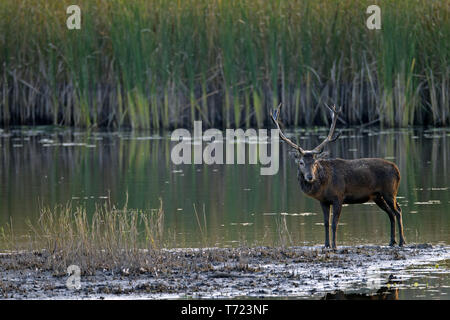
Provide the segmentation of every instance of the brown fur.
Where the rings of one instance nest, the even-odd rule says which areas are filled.
[[[398,167],[393,163],[384,159],[372,158],[366,158],[350,160],[340,159],[317,159],[315,154],[306,153],[301,156],[302,167],[299,164],[298,177],[301,189],[304,193],[320,202],[323,209],[326,238],[324,246],[329,247],[329,229],[330,207],[333,206],[333,221],[332,225],[333,237],[333,248],[336,248],[336,229],[343,204],[349,204],[364,203],[368,201],[373,201],[388,214],[391,221],[391,245],[395,245],[395,218],[397,218],[400,236],[400,246],[405,243],[402,224],[401,211],[396,200],[400,179],[400,173]],[[305,179],[306,174],[313,178],[312,182]]]
[[[300,184],[304,192],[309,196],[323,203],[332,204],[337,199],[343,203],[365,203],[384,193],[396,196],[400,180],[400,174],[397,166],[393,163],[384,159],[372,158],[364,158],[352,160],[339,159],[317,160],[318,170],[318,178],[313,182],[308,184],[300,173]]]
[[[307,195],[320,201],[323,210],[325,230],[325,247],[329,247],[329,231],[330,207],[333,207],[332,234],[332,246],[336,249],[336,231],[343,204],[363,203],[372,200],[383,210],[388,214],[391,225],[391,238],[390,245],[395,245],[395,220],[397,219],[400,237],[400,247],[405,243],[403,232],[403,227],[401,209],[398,205],[396,198],[400,181],[400,173],[397,166],[393,163],[383,159],[373,158],[365,158],[352,160],[338,159],[324,159],[324,147],[338,138],[340,134],[334,134],[338,117],[343,109],[335,106],[327,107],[332,113],[332,121],[328,135],[318,146],[311,150],[304,150],[285,136],[282,132],[278,121],[282,104],[270,115],[279,130],[280,138],[297,151],[299,159],[298,176],[301,188]]]

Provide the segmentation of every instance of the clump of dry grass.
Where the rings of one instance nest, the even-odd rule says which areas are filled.
[[[79,266],[84,274],[93,274],[98,271],[108,271],[121,273],[126,275],[134,273],[168,273],[191,269],[207,271],[211,268],[211,261],[225,261],[229,258],[216,253],[232,251],[237,252],[261,248],[265,240],[257,241],[249,248],[244,234],[237,248],[224,248],[223,252],[216,247],[208,247],[209,242],[206,213],[204,204],[201,215],[194,204],[194,213],[200,235],[200,242],[197,248],[179,248],[171,249],[171,234],[164,227],[164,213],[161,200],[159,208],[146,211],[129,209],[126,204],[119,209],[108,201],[101,205],[97,205],[93,213],[89,214],[85,206],[73,207],[71,203],[49,207],[43,207],[38,220],[34,222],[27,221],[28,229],[27,235],[16,234],[12,221],[0,229],[0,250],[3,270],[14,269],[19,270],[28,268],[54,271],[56,275],[64,275],[69,265]],[[276,220],[277,228],[277,239],[273,244],[271,251],[284,250],[293,244],[284,215]]]
[[[159,208],[144,212],[140,210],[129,210],[126,205],[119,210],[113,205],[107,203],[102,206],[97,206],[93,214],[89,216],[85,207],[74,207],[70,204],[60,205],[53,208],[43,208],[36,224],[29,223],[28,241],[19,242],[15,235],[11,224],[5,229],[1,229],[1,235],[5,248],[10,251],[34,254],[38,259],[40,266],[60,272],[65,272],[67,266],[74,264],[78,266],[85,272],[92,272],[96,270],[120,270],[124,272],[130,272],[149,269],[156,266],[155,253],[163,247],[164,213],[161,203]]]

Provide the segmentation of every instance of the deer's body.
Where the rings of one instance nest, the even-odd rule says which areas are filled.
[[[400,180],[400,172],[395,164],[387,160],[375,158],[363,158],[361,159],[348,160],[342,159],[322,159],[317,161],[317,176],[315,181],[308,183],[302,174],[300,168],[298,171],[298,178],[302,191],[309,196],[325,204],[331,204],[338,199],[344,204],[351,204],[364,203],[368,201],[372,201],[384,193],[388,193],[394,196],[396,196]]]
[[[402,214],[396,198],[400,181],[400,173],[398,167],[393,163],[384,159],[372,158],[364,158],[351,160],[339,159],[323,159],[323,148],[329,143],[336,140],[340,135],[334,135],[337,117],[341,111],[334,107],[329,109],[332,111],[332,122],[329,134],[322,143],[312,150],[305,150],[290,140],[282,133],[278,121],[280,106],[271,117],[279,130],[281,139],[297,151],[297,155],[299,159],[298,176],[301,189],[304,193],[320,202],[323,210],[325,231],[325,247],[329,247],[330,207],[333,211],[333,217],[331,226],[332,232],[332,247],[336,249],[336,233],[339,219],[343,204],[351,204],[364,203],[368,201],[374,201],[381,209],[387,213],[391,224],[391,233],[390,246],[395,245],[395,220],[398,224],[400,239],[399,245],[402,246],[405,242],[403,232]]]

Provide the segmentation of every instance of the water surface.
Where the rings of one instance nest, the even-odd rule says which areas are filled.
[[[161,197],[165,214],[166,236],[171,246],[188,247],[202,245],[206,237],[208,246],[225,246],[284,243],[295,245],[321,245],[324,236],[321,210],[318,202],[305,196],[300,190],[296,175],[296,164],[285,143],[280,146],[280,168],[277,175],[261,176],[259,165],[174,165],[170,158],[170,150],[177,143],[170,140],[170,132],[155,134],[148,132],[111,132],[77,131],[51,127],[29,128],[10,129],[0,132],[0,224],[4,224],[12,219],[17,232],[25,232],[27,218],[32,222],[39,217],[39,207],[70,202],[74,205],[86,205],[91,211],[96,204],[109,201],[122,207],[128,194],[128,208],[147,210],[158,207]],[[439,243],[450,244],[449,187],[450,130],[446,129],[385,130],[365,129],[361,130],[344,130],[342,136],[330,147],[330,156],[350,159],[362,157],[380,157],[395,162],[399,167],[402,176],[398,199],[403,211],[406,240],[410,243]],[[362,244],[386,244],[389,239],[389,218],[373,202],[361,205],[347,205],[342,211],[338,233],[338,242],[343,245]],[[305,148],[314,147],[323,137],[327,129],[290,131],[290,135]],[[203,231],[202,235],[194,209],[195,204]]]

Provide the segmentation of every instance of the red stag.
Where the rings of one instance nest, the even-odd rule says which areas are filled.
[[[399,246],[403,246],[405,242],[403,233],[402,212],[396,200],[400,179],[400,173],[398,167],[392,162],[377,158],[364,158],[351,160],[341,159],[326,159],[323,150],[327,144],[336,140],[340,134],[334,135],[337,120],[341,110],[334,106],[331,108],[327,106],[332,112],[332,123],[328,135],[325,140],[312,150],[304,150],[285,136],[281,130],[279,122],[281,104],[270,116],[278,128],[281,139],[297,151],[298,165],[298,178],[302,191],[311,197],[319,201],[323,210],[325,231],[325,247],[330,247],[329,234],[330,206],[333,210],[332,227],[332,248],[336,250],[336,232],[343,204],[351,204],[364,203],[368,201],[373,201],[388,214],[391,225],[390,247],[395,244],[395,219],[397,219],[400,238]]]

